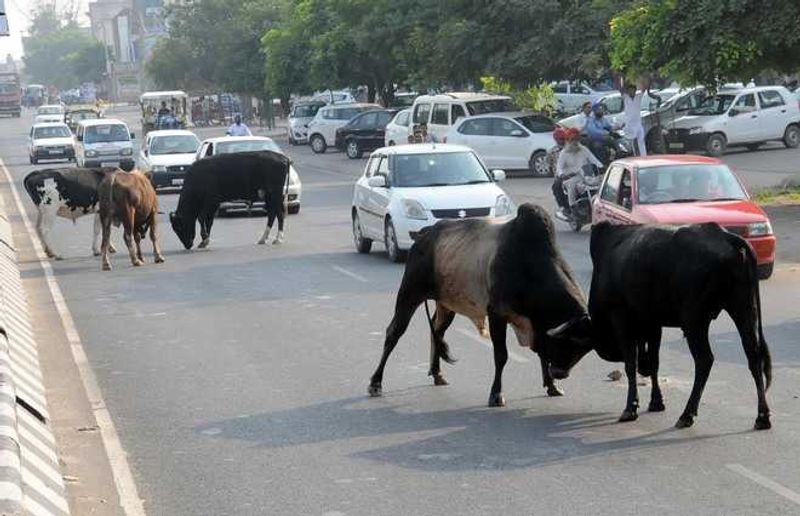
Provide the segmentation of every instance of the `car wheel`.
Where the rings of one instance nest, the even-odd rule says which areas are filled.
[[[709,155],[714,157],[721,156],[725,151],[727,146],[727,142],[725,136],[719,133],[715,133],[710,136],[706,144],[706,150]]]
[[[790,125],[785,131],[783,140],[784,144],[787,148],[797,148],[800,144],[800,128],[796,125]]]
[[[394,146],[396,145],[394,141],[392,140],[390,141],[389,141],[387,146]]]
[[[325,153],[327,146],[325,139],[320,135],[316,134],[311,137],[310,142],[311,147],[313,152],[318,154]]]
[[[346,153],[349,159],[357,159],[361,158],[362,154],[357,141],[353,139],[346,141]]]
[[[289,214],[298,214],[300,211],[300,204],[295,204],[297,205],[290,205],[287,210]]]
[[[758,265],[758,278],[761,280],[765,280],[771,277],[774,269],[774,262],[772,263]]]
[[[358,253],[362,254],[366,254],[370,252],[373,242],[371,239],[364,237],[360,224],[360,220],[356,211],[354,211],[352,215],[352,226],[354,242],[355,247]]]
[[[404,260],[405,254],[398,246],[396,233],[391,219],[387,219],[385,225],[384,238],[384,242],[389,259],[395,263],[399,263]]]
[[[529,161],[529,172],[535,177],[547,177],[553,175],[548,165],[546,152],[541,150],[533,153]]]

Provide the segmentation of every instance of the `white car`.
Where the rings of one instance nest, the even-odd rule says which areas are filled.
[[[64,122],[55,122],[53,123],[39,123],[33,125],[29,134],[29,160],[31,164],[36,164],[42,160],[60,160],[75,161],[75,152],[74,143],[70,129]]]
[[[308,125],[313,119],[319,109],[326,104],[319,102],[298,102],[293,105],[287,119],[288,125],[287,129],[289,144],[296,145],[307,142]]]
[[[592,86],[586,83],[578,83],[565,81],[561,81],[552,85],[561,110],[566,113],[573,113],[578,111],[585,102],[593,102],[613,91],[613,88],[605,85],[596,85]]]
[[[469,117],[457,121],[447,135],[446,142],[467,146],[476,151],[488,168],[510,170],[528,170],[533,176],[546,176],[551,173],[547,161],[547,150],[555,144],[552,135],[556,125],[548,118],[538,114],[522,112],[511,112]]]
[[[151,181],[154,188],[175,187],[180,188],[183,184],[185,174],[195,160],[197,150],[200,144],[200,140],[193,132],[186,130],[158,130],[149,132],[146,137],[139,158],[139,170],[152,172]]]
[[[319,109],[313,119],[307,125],[308,129],[307,133],[309,143],[314,153],[324,153],[327,149],[327,147],[335,144],[336,130],[345,125],[356,115],[365,111],[382,109],[379,105],[373,104],[362,104],[351,103],[347,104],[335,104],[326,106]]]
[[[497,170],[490,173],[472,150],[463,146],[444,144],[408,144],[382,148],[373,152],[362,175],[355,184],[351,213],[354,243],[358,253],[368,253],[376,240],[384,243],[390,260],[397,262],[403,259],[419,231],[444,219],[482,218],[503,222],[513,217],[516,208],[510,198],[496,183],[505,179],[505,171]]]
[[[408,142],[410,120],[411,118],[411,109],[404,109],[396,114],[386,127],[384,139],[385,146],[390,146],[404,144]]]
[[[34,120],[35,124],[41,123],[60,122],[64,122],[64,117],[65,111],[62,105],[55,104],[53,105],[43,105],[37,108],[36,114]]]
[[[492,113],[516,111],[511,97],[469,92],[452,92],[438,95],[423,95],[416,98],[412,108],[412,118],[408,128],[407,135],[413,135],[413,125],[426,124],[428,134],[434,137],[435,141],[442,142],[450,129],[460,118]]]
[[[222,154],[245,152],[251,152],[267,150],[286,155],[279,146],[269,137],[257,136],[236,137],[232,136],[225,136],[205,140],[201,143],[195,156],[195,160]],[[290,170],[287,200],[288,204],[288,213],[297,214],[300,210],[302,191],[302,185],[299,175],[293,165],[290,165]],[[243,201],[232,201],[221,204],[219,210],[223,212],[251,208]],[[253,206],[263,205],[263,203],[254,203]]]

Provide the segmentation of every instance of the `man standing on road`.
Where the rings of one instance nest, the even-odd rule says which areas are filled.
[[[649,88],[649,82],[640,81],[639,92],[634,82],[629,83],[620,81],[620,86],[619,90],[622,96],[624,107],[624,131],[625,137],[635,143],[638,151],[637,154],[641,156],[646,156],[647,154],[644,129],[641,117],[642,103],[644,91]]]
[[[247,125],[242,122],[241,116],[237,114],[234,119],[234,123],[226,130],[226,135],[231,136],[251,136],[252,134],[250,130]]]

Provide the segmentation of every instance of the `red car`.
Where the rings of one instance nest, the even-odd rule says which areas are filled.
[[[757,256],[759,277],[764,280],[772,274],[775,257],[776,240],[768,216],[749,196],[742,184],[729,167],[716,158],[690,155],[627,158],[612,163],[606,173],[599,193],[593,201],[592,223],[608,221],[614,224],[656,223],[677,225],[693,223],[714,222],[743,237],[750,243]]]

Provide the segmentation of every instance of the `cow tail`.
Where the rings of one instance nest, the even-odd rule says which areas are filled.
[[[284,187],[283,192],[282,201],[283,209],[283,213],[286,214],[288,213],[288,208],[289,200],[288,202],[289,192],[289,187],[291,172],[290,173],[291,167],[291,163],[289,163],[286,168],[287,168],[286,178]]]
[[[428,299],[424,302],[427,319],[431,333],[432,341],[437,355],[446,362],[453,365],[456,361],[450,354],[449,346],[442,337],[437,337],[435,330],[433,317],[431,316]]]

